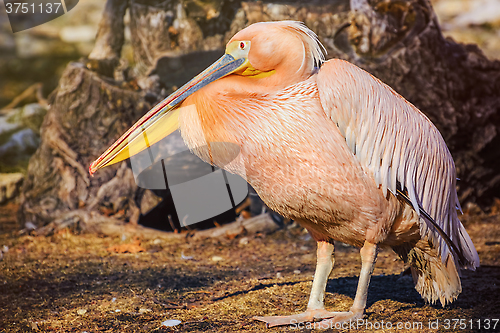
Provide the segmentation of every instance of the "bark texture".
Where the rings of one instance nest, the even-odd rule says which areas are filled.
[[[99,25],[98,33],[96,37],[96,41],[95,46],[89,56],[90,59],[112,59],[114,58],[119,59],[124,41],[124,16],[128,5],[128,1],[120,0],[111,0],[106,3],[102,19]]]
[[[92,177],[88,175],[88,166],[102,151],[103,147],[112,143],[137,118],[150,107],[144,100],[142,94],[129,88],[116,86],[98,74],[89,70],[81,63],[70,63],[62,76],[58,87],[51,97],[51,106],[44,120],[41,131],[41,145],[30,161],[23,191],[21,221],[33,223],[38,226],[46,225],[56,219],[63,224],[69,219],[74,222],[80,222],[74,211],[81,210],[118,218],[136,223],[140,214],[135,195],[138,190],[131,171],[124,162]]]
[[[259,21],[284,20],[300,20],[317,33],[328,52],[328,56],[349,60],[378,77],[413,103],[433,121],[442,133],[456,161],[461,201],[474,201],[484,205],[490,204],[494,196],[500,197],[500,168],[497,162],[500,156],[500,62],[487,60],[476,46],[459,44],[443,38],[433,9],[427,0],[406,1],[354,0],[299,2],[247,2],[223,0],[204,2],[191,0],[179,1],[131,0],[127,3],[108,0],[92,59],[70,64],[63,75],[58,88],[52,96],[51,105],[42,128],[42,144],[31,160],[25,185],[21,215],[22,221],[30,221],[40,226],[68,215],[75,220],[75,210],[110,216],[135,223],[141,213],[140,206],[150,209],[158,202],[153,196],[136,186],[130,169],[125,163],[99,171],[94,178],[89,178],[87,171],[88,164],[97,157],[155,102],[194,75],[220,54],[229,38],[244,27]],[[131,39],[136,63],[133,70],[118,65],[117,59],[123,38],[123,15],[129,4]]]

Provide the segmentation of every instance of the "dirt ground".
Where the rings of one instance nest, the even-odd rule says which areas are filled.
[[[125,235],[113,237],[93,234],[78,234],[67,229],[47,237],[19,233],[14,218],[17,205],[0,206],[0,249],[4,253],[0,265],[0,332],[160,332],[183,331],[254,332],[258,331],[279,332],[295,331],[298,327],[285,327],[266,329],[263,323],[252,320],[252,316],[290,314],[305,310],[315,265],[315,243],[300,227],[292,224],[270,235],[239,236],[233,239],[215,239],[195,240],[187,234],[168,236],[159,232],[157,238],[135,239]],[[426,304],[414,289],[410,275],[403,275],[404,265],[390,250],[380,252],[370,287],[365,318],[359,327],[346,327],[342,331],[468,332],[473,331],[500,332],[500,311],[500,213],[495,209],[492,214],[479,213],[467,214],[462,218],[478,250],[482,266],[475,272],[464,271],[462,279],[463,291],[456,302],[445,307]],[[338,243],[336,247],[335,266],[328,283],[326,297],[327,309],[346,311],[353,302],[360,266],[359,250]],[[180,320],[180,325],[168,327],[161,324],[168,320]],[[116,253],[127,250],[134,253]]]

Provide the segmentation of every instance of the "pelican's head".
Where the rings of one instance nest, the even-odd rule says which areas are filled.
[[[138,153],[172,133],[178,128],[178,114],[181,103],[189,96],[210,83],[230,75],[236,75],[247,78],[267,87],[284,87],[304,79],[311,75],[315,66],[319,66],[324,60],[323,47],[319,42],[315,34],[300,22],[289,21],[255,23],[239,32],[228,42],[224,55],[217,61],[157,105],[145,115],[100,156],[97,160],[92,163],[89,169],[91,175],[101,168],[124,160]]]
[[[315,67],[320,65],[324,60],[324,48],[319,42],[316,35],[302,23],[293,21],[281,21],[279,22],[263,22],[253,24],[234,35],[226,46],[226,53],[235,57],[244,56],[246,60],[241,69],[233,74],[241,75],[252,78],[264,78],[273,76],[275,73],[279,73],[274,80],[264,80],[272,83],[258,83],[282,87],[304,79],[311,75]]]

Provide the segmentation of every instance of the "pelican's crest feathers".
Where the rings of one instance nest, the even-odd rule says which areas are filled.
[[[314,59],[314,63],[318,68],[325,60],[326,48],[322,45],[317,36],[317,35],[304,24],[298,21],[280,21],[278,22],[272,22],[279,24],[284,28],[298,34],[307,47],[311,57]]]

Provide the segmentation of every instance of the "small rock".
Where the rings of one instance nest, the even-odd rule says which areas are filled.
[[[116,309],[115,312],[117,313],[122,311],[120,309]]]
[[[153,242],[154,245],[160,245],[162,243],[161,239],[155,239]]]
[[[113,297],[111,301],[114,302],[116,302],[117,298],[116,300],[116,297]]]
[[[301,271],[299,270],[294,270],[293,273],[296,274],[301,274]]]
[[[185,256],[183,252],[181,254],[181,259],[186,260],[192,260],[193,258],[193,256]]]
[[[78,315],[82,315],[86,314],[87,310],[85,309],[78,309],[77,312]]]
[[[244,237],[240,239],[239,242],[240,245],[247,245],[249,243],[249,239],[248,237]]]
[[[177,326],[177,325],[181,324],[181,321],[179,320],[166,320],[162,322],[162,326],[169,327]]]
[[[144,308],[140,308],[138,312],[140,313],[138,314],[143,314],[152,312],[152,310],[150,309]]]
[[[212,256],[211,260],[215,262],[221,261],[225,259],[219,256]]]
[[[28,231],[32,230],[36,230],[37,229],[36,225],[29,221],[25,223],[25,229],[29,230]]]
[[[34,150],[39,146],[40,140],[39,132],[46,110],[42,105],[34,103],[10,110],[0,116],[0,136],[2,136],[0,147],[0,164],[6,166],[14,166],[32,155]],[[4,199],[1,198],[2,194],[0,192],[0,204]],[[6,189],[0,189],[2,193]],[[4,193],[8,196],[10,194]]]
[[[282,275],[279,271],[277,274],[276,272],[276,278],[280,279],[281,277],[282,279]]]
[[[7,245],[3,245],[2,250],[2,252],[7,253],[9,251],[9,247]]]

